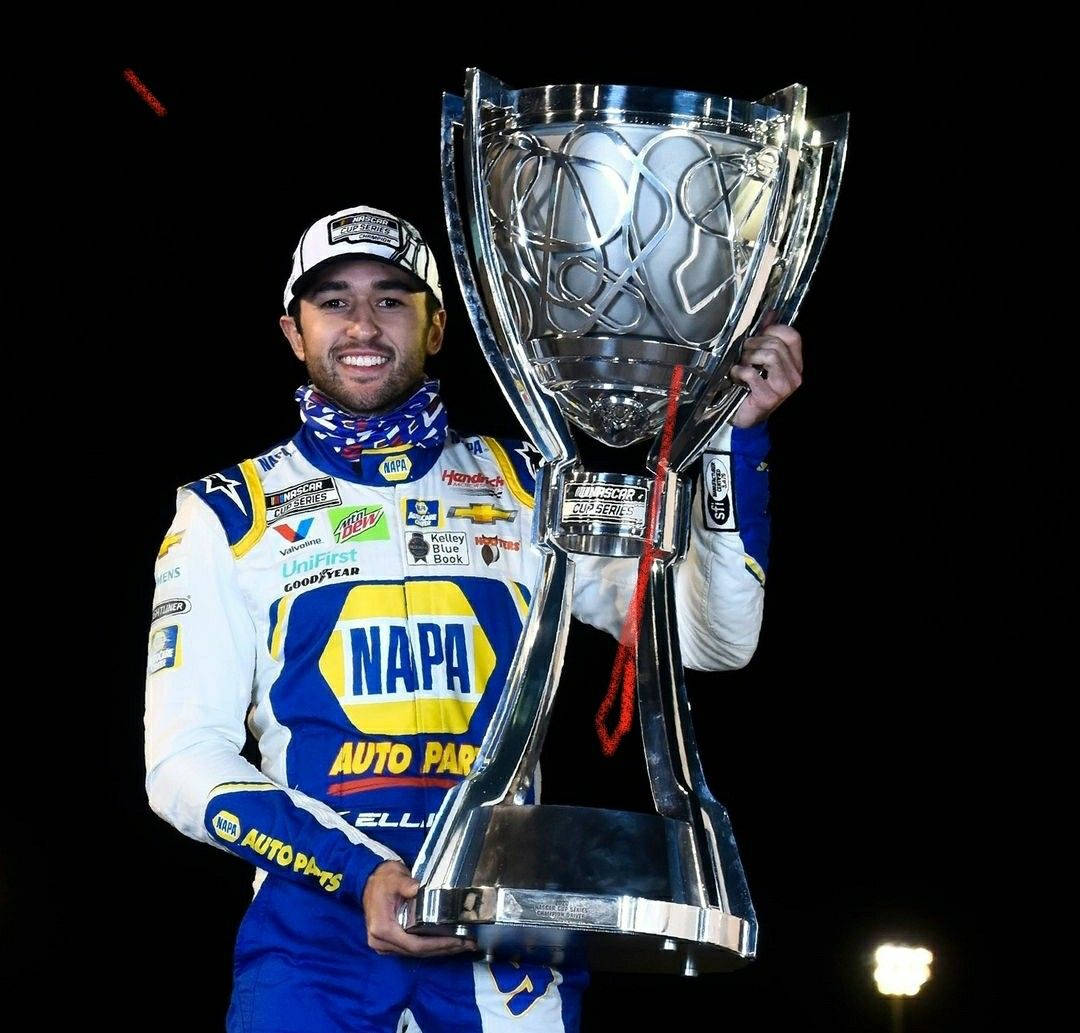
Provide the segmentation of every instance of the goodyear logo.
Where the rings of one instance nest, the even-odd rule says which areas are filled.
[[[379,506],[360,507],[352,506],[334,507],[330,512],[330,519],[336,541],[341,544],[347,541],[360,540],[389,540],[389,531],[383,508]]]
[[[411,471],[412,463],[407,455],[387,457],[378,467],[379,474],[387,481],[396,482],[406,479]]]
[[[238,818],[232,813],[222,810],[217,813],[212,820],[212,824],[215,834],[220,838],[228,842],[236,842],[239,838],[242,830]]]
[[[335,627],[319,659],[319,669],[351,724],[361,732],[370,735],[408,735],[424,732],[459,734],[466,730],[496,665],[495,651],[460,588],[451,582],[423,581],[401,585],[357,585],[348,593]]]

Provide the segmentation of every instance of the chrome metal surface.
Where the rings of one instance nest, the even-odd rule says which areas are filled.
[[[794,318],[827,234],[844,161],[847,116],[807,124],[804,88],[796,84],[753,103],[685,91],[574,84],[513,90],[477,69],[469,70],[464,98],[443,96],[442,167],[447,225],[457,274],[480,344],[514,412],[545,458],[536,480],[533,537],[541,556],[532,605],[497,708],[468,778],[447,794],[413,870],[422,887],[403,921],[416,932],[469,934],[487,957],[526,958],[556,965],[580,960],[598,968],[695,974],[744,964],[756,953],[756,919],[728,815],[704,782],[679,655],[674,603],[674,563],[685,554],[689,533],[690,465],[747,394],[727,376],[746,337],[762,326]],[[652,492],[661,491],[637,652],[639,719],[656,814],[640,815],[586,808],[527,806],[565,650],[574,555],[641,556],[647,545],[646,515]],[[640,475],[593,473],[582,470],[567,420],[615,448],[655,436],[662,426],[675,366],[685,371],[666,478],[658,483],[658,438]]]

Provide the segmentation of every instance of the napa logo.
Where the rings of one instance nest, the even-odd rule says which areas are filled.
[[[377,468],[380,475],[389,482],[398,482],[407,478],[412,468],[411,459],[406,455],[397,455],[386,458]]]
[[[516,1017],[523,1014],[545,995],[550,985],[557,981],[555,972],[550,968],[534,964],[522,964],[511,961],[493,961],[488,966],[497,989],[506,999],[504,1003],[508,1011]]]
[[[390,585],[358,584],[350,590],[317,666],[351,724],[365,735],[401,736],[422,733],[460,734],[466,731],[496,666],[496,653],[461,589],[448,581],[427,581]]]
[[[331,508],[330,513],[330,521],[338,544],[353,540],[389,540],[388,524],[382,506],[371,506],[365,507],[348,506]]]
[[[212,820],[212,825],[215,835],[228,842],[236,842],[240,837],[242,830],[238,818],[232,813],[222,810],[217,813]]]

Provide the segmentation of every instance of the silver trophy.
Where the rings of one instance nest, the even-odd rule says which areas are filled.
[[[580,84],[514,90],[478,69],[470,69],[464,97],[443,96],[442,169],[448,232],[461,288],[484,353],[518,419],[543,456],[536,483],[533,538],[543,558],[526,625],[500,702],[468,778],[448,793],[412,871],[422,886],[401,917],[410,932],[470,935],[489,956],[557,964],[580,960],[597,969],[694,973],[735,968],[756,954],[756,918],[727,814],[705,782],[692,727],[676,632],[673,566],[687,550],[691,464],[742,401],[747,389],[727,377],[744,340],[765,326],[793,321],[826,237],[844,162],[848,115],[807,123],[804,87],[794,85],[753,103],[686,91]],[[637,699],[655,814],[524,803],[536,769],[565,652],[575,554],[640,558],[644,590],[637,647]],[[568,422],[615,448],[655,437],[643,475],[595,473],[582,468]]]

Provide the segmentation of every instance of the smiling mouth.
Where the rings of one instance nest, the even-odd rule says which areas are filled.
[[[386,356],[372,355],[348,355],[340,357],[338,361],[347,366],[355,368],[371,368],[380,366],[386,364],[389,360]]]

